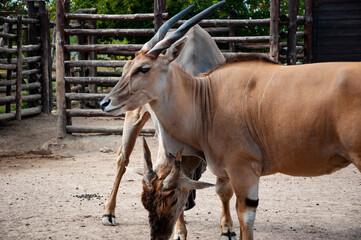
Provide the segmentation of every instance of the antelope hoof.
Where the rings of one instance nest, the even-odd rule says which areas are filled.
[[[181,232],[177,232],[179,233],[174,234],[173,239],[174,240],[186,240],[186,236]]]
[[[102,216],[102,222],[104,225],[111,226],[116,226],[115,216],[111,214],[106,214]]]
[[[220,240],[237,240],[236,234],[237,233],[233,232],[228,231],[227,233],[222,233],[221,236]]]

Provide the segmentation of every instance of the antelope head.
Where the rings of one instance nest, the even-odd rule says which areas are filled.
[[[149,42],[145,43],[141,50],[135,54],[135,58],[127,63],[124,67],[122,76],[119,81],[108,95],[102,100],[100,104],[103,111],[116,115],[128,111],[133,110],[145,104],[157,100],[161,93],[165,91],[166,87],[166,78],[170,65],[180,54],[187,38],[182,38],[190,28],[206,17],[226,1],[222,1],[203,11],[190,19],[183,24],[175,31],[164,38],[168,30],[172,26],[188,12],[193,6],[187,8],[176,15],[169,20],[159,29],[157,33]],[[169,48],[165,55],[160,53]]]
[[[187,200],[189,191],[193,189],[201,189],[215,185],[209,183],[196,181],[193,180],[184,175],[181,169],[181,157],[183,149],[182,149],[174,156],[169,153],[169,160],[172,166],[167,176],[163,178],[158,177],[157,172],[154,172],[153,170],[150,152],[145,140],[143,137],[144,156],[143,187],[143,192],[141,198],[143,205],[149,214],[150,234],[152,240],[166,240],[171,237],[175,224],[180,215]]]

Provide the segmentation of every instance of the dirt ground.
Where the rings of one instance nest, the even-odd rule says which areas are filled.
[[[63,140],[56,140],[56,116],[41,115],[34,118],[0,124],[0,239],[120,239],[124,240],[149,239],[149,231],[146,212],[140,202],[141,186],[141,177],[131,173],[126,173],[122,181],[118,196],[116,214],[118,225],[114,227],[101,225],[101,217],[105,202],[110,192],[115,174],[116,151],[121,142],[121,136],[116,135],[70,136]],[[331,175],[311,178],[297,178],[279,174],[262,178],[260,185],[260,204],[258,208],[254,232],[257,239],[361,239],[361,174],[354,166],[350,166]],[[188,232],[188,239],[218,239],[220,235],[219,219],[221,213],[220,202],[213,188],[197,191],[196,207],[186,213]],[[129,166],[137,167],[142,165],[142,154],[141,141],[138,141]],[[121,125],[123,121],[97,120],[87,119],[81,124],[88,123]],[[158,139],[150,135],[147,140],[155,157]],[[239,237],[238,222],[235,211],[235,198],[231,201],[234,223]],[[201,180],[215,183],[215,176],[207,170]]]

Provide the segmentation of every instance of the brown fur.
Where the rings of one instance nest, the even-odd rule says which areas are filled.
[[[278,62],[274,61],[271,59],[266,55],[258,53],[240,53],[238,54],[237,54],[227,57],[225,62],[221,64],[220,64],[207,72],[206,72],[200,75],[203,76],[207,76],[209,75],[216,70],[228,64],[232,63],[248,61],[262,61],[273,64],[279,64]]]
[[[171,200],[175,192],[174,190],[163,192],[161,190],[164,182],[156,177],[154,177],[151,182],[152,187],[147,187],[143,180],[143,190],[141,198],[142,203],[145,208],[149,213],[149,219],[151,234],[152,239],[168,239],[167,236],[171,235],[174,227],[168,224],[173,217],[174,216],[167,214],[172,204]]]

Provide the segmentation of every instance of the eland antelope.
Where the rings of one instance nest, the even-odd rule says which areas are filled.
[[[100,104],[106,112],[116,114],[134,109],[147,103],[166,132],[180,143],[177,149],[165,149],[171,153],[176,153],[184,145],[184,154],[191,151],[205,158],[208,167],[221,181],[230,182],[229,194],[235,192],[236,198],[236,206],[240,228],[241,239],[253,239],[253,229],[258,201],[258,187],[260,176],[282,173],[294,176],[317,176],[334,172],[352,163],[361,171],[361,62],[320,63],[291,66],[283,66],[259,55],[247,54],[231,59],[199,77],[195,77],[181,69],[175,61],[182,51],[187,39],[183,26],[159,42],[151,49],[138,52],[119,82]],[[159,168],[153,169],[148,163],[144,175],[144,186],[147,194],[142,197],[144,201],[163,193],[160,204],[156,201],[151,205],[146,205],[149,212],[152,239],[169,239],[176,219],[180,216],[187,197],[190,179],[186,177],[180,169],[180,154],[174,158],[168,153],[168,161],[174,166],[165,178],[158,175]],[[192,18],[185,25],[190,26],[200,20]],[[211,184],[198,183],[197,189]],[[222,190],[221,184],[215,188],[217,192]],[[165,55],[161,54],[165,49],[169,49]],[[156,213],[158,218],[151,218]]]
[[[168,174],[172,166],[165,166],[166,159],[165,155],[166,151],[165,148],[170,149],[178,149],[179,143],[164,131],[156,116],[146,104],[134,110],[126,112],[122,139],[122,143],[118,151],[117,166],[117,173],[109,199],[106,202],[104,212],[102,219],[103,224],[108,225],[116,225],[115,216],[116,199],[121,179],[124,174],[129,163],[129,159],[135,145],[136,139],[145,123],[151,118],[155,126],[159,141],[158,156],[156,166],[161,166],[162,170],[159,171],[159,176]],[[216,66],[225,62],[223,55],[209,34],[199,26],[195,25],[187,33],[188,40],[181,55],[175,60],[180,67],[185,71],[193,75],[197,75],[206,72]],[[192,5],[170,19],[162,26],[154,37],[143,46],[142,50],[149,50],[158,42],[163,39],[170,27],[186,14],[194,6]],[[187,234],[182,213],[175,229],[174,239],[185,239]],[[198,166],[201,159],[192,155],[190,156],[184,155],[182,166],[193,170],[195,163]],[[197,170],[197,174],[193,172],[188,172],[188,176],[192,176],[192,179],[198,179],[201,171],[205,169],[201,164]],[[194,205],[193,200],[194,196],[193,194],[189,196],[186,209],[190,209]],[[123,69],[127,72],[127,64]],[[229,202],[224,200],[226,205]],[[221,225],[229,224],[228,222]]]

